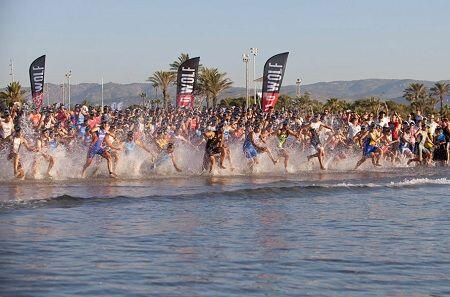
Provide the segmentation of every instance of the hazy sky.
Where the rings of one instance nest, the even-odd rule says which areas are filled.
[[[194,1],[163,0],[159,1],[104,1],[96,0],[84,1],[70,0],[46,1],[0,0],[0,87],[5,86],[10,81],[9,70],[9,59],[14,58],[17,79],[24,85],[29,85],[28,71],[29,63],[42,54],[47,54],[46,82],[62,82],[66,70],[72,69],[72,82],[98,82],[103,74],[104,80],[123,83],[143,81],[156,70],[169,68],[168,64],[182,52],[187,52],[192,56],[200,56],[202,65],[218,67],[229,74],[236,86],[244,86],[244,68],[241,55],[252,47],[258,47],[260,52],[256,59],[257,73],[261,74],[265,60],[276,53],[290,51],[284,84],[294,84],[297,77],[301,77],[305,83],[324,81],[370,78],[411,78],[433,80],[450,79],[450,0],[417,0],[293,1],[216,1],[212,0]]]

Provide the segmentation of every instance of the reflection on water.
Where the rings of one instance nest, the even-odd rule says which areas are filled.
[[[309,173],[303,176],[205,177],[144,180],[105,180],[38,183],[31,182],[2,184],[0,214],[0,292],[6,296],[59,296],[64,295],[103,296],[279,296],[283,295],[344,296],[378,295],[383,296],[449,296],[450,270],[450,205],[448,171],[435,172],[425,170],[421,172],[347,173]]]

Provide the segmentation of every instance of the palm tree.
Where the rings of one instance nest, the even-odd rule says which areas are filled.
[[[176,72],[177,72],[180,65],[184,62],[190,58],[189,55],[190,54],[182,53],[181,53],[179,57],[175,61],[170,64],[170,70]]]
[[[145,100],[147,96],[148,95],[144,92],[142,92],[139,94],[140,98],[141,96],[142,102],[143,107],[145,104]]]
[[[189,54],[181,53],[179,57],[175,61],[170,64],[170,70],[174,72],[177,72],[180,65],[187,60],[191,58],[190,57]],[[199,64],[199,69],[202,69],[202,64]]]
[[[154,88],[155,86],[161,89],[162,90],[163,98],[164,108],[167,108],[169,99],[168,89],[171,83],[172,84],[175,80],[176,76],[174,72],[159,70],[161,71],[157,71],[150,77],[147,79],[153,84]]]
[[[450,84],[443,82],[438,82],[434,84],[434,86],[429,90],[431,90],[431,94],[439,97],[440,103],[440,111],[442,117],[443,111],[443,105],[444,97],[448,94],[450,93]]]
[[[155,98],[159,97],[158,96],[158,84],[152,83],[152,86],[155,90]]]
[[[411,103],[411,105],[421,110],[423,109],[423,108],[426,104],[427,92],[427,88],[421,83],[411,83],[404,91],[403,97]]]
[[[206,97],[208,109],[212,104],[212,107],[216,107],[219,94],[223,91],[231,87],[233,82],[228,78],[226,77],[226,73],[220,73],[217,68],[202,68],[199,78],[199,89],[202,94]]]
[[[4,100],[5,104],[8,106],[15,102],[18,102],[23,103],[24,99],[24,95],[26,91],[21,89],[21,86],[19,82],[12,82],[7,86],[6,91],[2,92],[0,92],[0,98]]]

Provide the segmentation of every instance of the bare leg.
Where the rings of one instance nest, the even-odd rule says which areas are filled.
[[[226,156],[227,159],[230,165],[231,172],[232,171],[234,171],[234,168],[232,163],[231,156],[229,148],[225,148]]]
[[[35,179],[37,175],[38,167],[40,162],[39,161],[37,157],[33,162],[32,166],[31,175],[32,173],[32,178]]]
[[[215,158],[214,156],[210,156],[209,158],[210,162],[208,163],[210,163],[209,171],[211,174],[214,165],[216,161],[215,162]]]
[[[223,165],[224,163],[224,161],[226,156],[226,152],[225,148],[221,148],[220,153],[220,160],[219,164],[220,168],[225,169],[227,168]]]
[[[53,177],[52,176],[50,173],[50,172],[54,165],[54,158],[52,156],[48,156],[48,162],[49,162],[46,174],[48,178],[49,177]]]
[[[87,169],[91,164],[93,160],[93,158],[88,158],[86,161],[85,166],[84,164],[81,176],[83,178],[85,178],[86,174],[86,171]]]
[[[114,173],[113,163],[113,160],[110,154],[109,153],[105,153],[103,156],[107,161],[107,165],[110,177],[114,178],[118,176]]]
[[[323,163],[324,155],[324,149],[322,148],[320,148],[318,153],[318,157],[321,171],[322,170],[326,170],[326,168],[325,168]]]
[[[316,154],[309,155],[307,158],[307,159],[309,162],[312,158],[319,157],[319,153],[314,153]]]
[[[355,170],[367,160],[367,157],[363,156],[357,163],[354,169],[355,169]]]

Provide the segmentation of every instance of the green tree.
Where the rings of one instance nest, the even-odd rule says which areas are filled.
[[[177,72],[180,65],[187,60],[191,58],[190,57],[189,54],[185,53],[181,53],[177,60],[173,61],[170,65],[170,70],[174,72]],[[199,69],[202,69],[202,65],[200,63],[199,65]]]
[[[228,75],[224,72],[222,73],[216,68],[206,68],[206,67],[201,70],[198,81],[198,85],[200,93],[206,97],[207,107],[216,107],[218,99],[220,93],[232,86],[232,81],[225,76]]]
[[[145,100],[147,96],[148,95],[144,92],[140,92],[142,93],[139,93],[139,97],[141,97],[142,101],[142,106],[146,105],[145,104]]]
[[[246,102],[246,98],[244,97],[238,97],[236,98],[227,98],[221,101],[219,105],[225,107],[237,106],[240,107],[245,107]]]
[[[423,111],[423,110],[427,104],[428,95],[427,88],[421,83],[411,83],[404,91],[403,97],[410,102],[410,103],[412,107],[420,110]]]
[[[394,112],[395,112],[403,117],[406,117],[411,111],[410,107],[404,104],[398,103],[392,100],[387,100],[386,103],[386,105],[389,111]]]
[[[351,106],[346,101],[337,99],[338,98],[331,98],[327,100],[328,101],[324,104],[323,108],[325,108],[331,111],[332,112],[339,112],[347,109]]]
[[[370,97],[364,99],[358,100],[353,103],[350,108],[358,113],[362,113],[369,112],[367,113],[377,114],[380,110],[383,104],[380,98],[376,97]]]
[[[443,114],[443,107],[444,97],[450,93],[450,84],[443,82],[438,82],[434,84],[434,86],[429,90],[431,91],[431,95],[434,95],[439,97],[440,105],[440,109],[441,117]]]
[[[180,65],[184,62],[190,58],[189,54],[185,53],[181,53],[177,60],[173,61],[170,65],[170,70],[174,72],[177,72]]]
[[[0,99],[4,99],[3,100],[7,106],[9,106],[16,102],[20,102],[21,104],[23,103],[25,98],[24,95],[26,91],[21,89],[21,86],[19,82],[12,82],[7,86],[6,91],[0,92]]]
[[[86,98],[82,101],[81,105],[88,106],[93,106],[93,104]]]
[[[283,108],[286,109],[291,108],[294,104],[293,98],[287,95],[281,94],[283,95],[280,95],[277,102],[275,106],[275,109],[278,110]]]
[[[155,73],[150,77],[149,77],[147,81],[151,81],[152,85],[162,89],[164,109],[168,107],[169,99],[168,89],[171,83],[172,84],[175,80],[176,76],[174,72],[160,70],[160,71],[153,72]]]
[[[304,111],[306,113],[314,113],[321,112],[323,109],[323,104],[317,100],[312,99],[311,97],[311,93],[310,92],[306,92],[301,96],[293,99],[292,107],[297,108]]]

